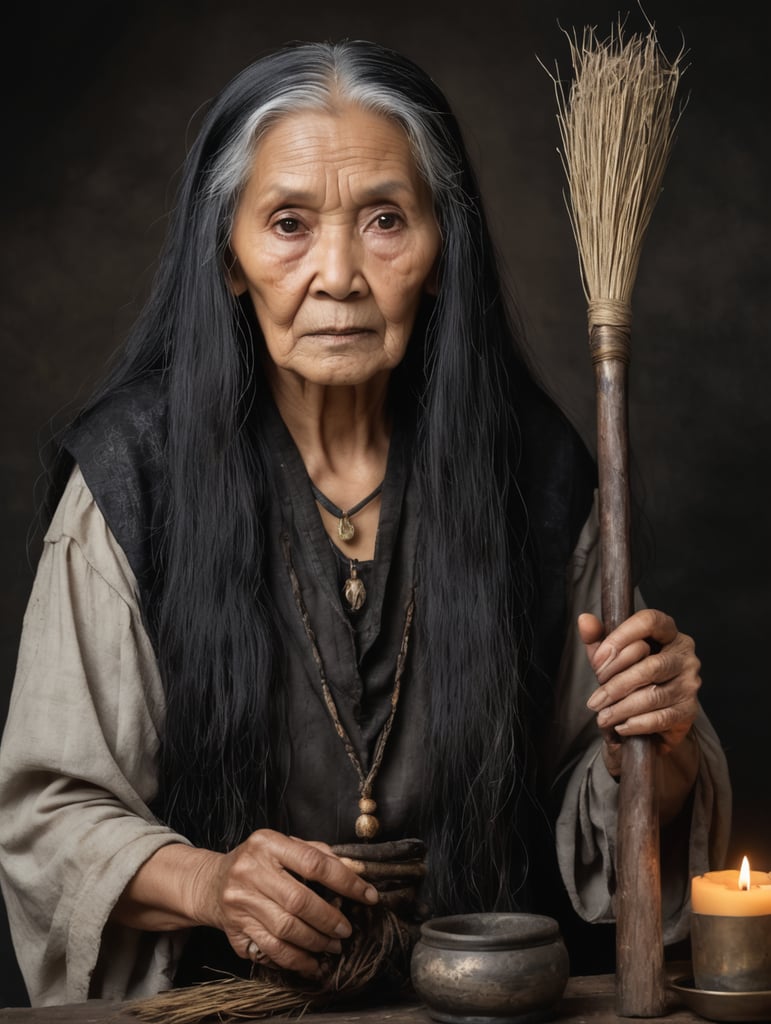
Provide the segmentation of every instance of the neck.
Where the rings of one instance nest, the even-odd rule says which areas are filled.
[[[276,406],[296,445],[310,477],[322,491],[337,480],[350,482],[357,495],[348,505],[362,497],[371,478],[377,477],[369,490],[378,484],[384,473],[390,437],[390,423],[387,413],[388,377],[384,375],[360,385],[325,386],[297,380],[289,382],[282,377],[271,381],[271,388]]]
[[[387,393],[388,377],[384,375],[363,385],[327,387],[303,382],[287,387],[284,380],[272,381],[272,391],[277,408],[293,439],[311,481],[333,504],[344,510],[353,507],[382,483],[386,472],[391,426],[387,413]],[[364,561],[374,558],[381,500],[379,495],[355,516],[356,537],[348,543],[341,543],[338,532],[338,519],[320,506],[319,512],[327,534],[351,557]]]

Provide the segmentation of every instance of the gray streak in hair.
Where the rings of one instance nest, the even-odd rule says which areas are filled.
[[[265,133],[283,117],[308,110],[334,111],[340,103],[351,103],[396,121],[405,131],[419,171],[428,185],[439,212],[464,199],[458,183],[462,169],[452,166],[441,146],[433,140],[445,135],[440,114],[422,108],[391,88],[361,78],[355,59],[351,59],[343,44],[314,44],[308,48],[315,51],[309,60],[307,74],[295,84],[279,83],[280,91],[252,112],[222,151],[211,169],[206,194],[209,199],[223,201],[232,219],[240,192],[248,178],[256,146]]]

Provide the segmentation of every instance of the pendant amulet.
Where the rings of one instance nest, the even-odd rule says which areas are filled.
[[[355,536],[355,528],[346,514],[340,517],[338,524],[338,536],[345,541],[349,541]]]
[[[345,581],[343,592],[345,598],[348,604],[353,611],[357,611],[364,605],[366,598],[366,590],[363,582],[357,576],[353,575]]]

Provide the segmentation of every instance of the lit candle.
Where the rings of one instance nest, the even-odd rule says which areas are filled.
[[[771,991],[771,876],[765,872],[752,870],[745,856],[740,870],[714,871],[691,879],[692,914],[691,919],[691,947],[694,977],[697,988],[704,990],[734,992]]]
[[[751,870],[747,857],[743,858],[741,870],[726,870],[710,872],[693,878],[691,884],[692,908],[694,913],[709,915],[736,916],[758,916],[771,914],[771,874],[761,871]]]

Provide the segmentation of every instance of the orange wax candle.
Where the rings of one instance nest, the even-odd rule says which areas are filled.
[[[691,881],[692,910],[694,914],[738,917],[771,915],[771,874],[761,871],[751,870],[745,857],[741,871],[733,870],[716,871],[693,877]]]

